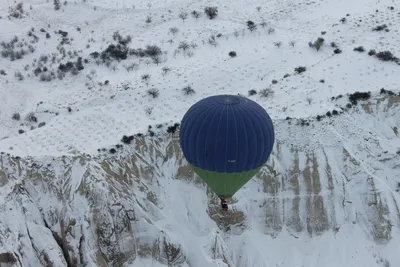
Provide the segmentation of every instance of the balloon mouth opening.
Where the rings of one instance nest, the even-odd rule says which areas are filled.
[[[239,97],[231,95],[225,95],[217,99],[217,102],[224,105],[236,105],[240,103],[240,101]]]

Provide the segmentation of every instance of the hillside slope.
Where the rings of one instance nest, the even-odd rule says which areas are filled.
[[[131,145],[124,145],[116,155],[91,157],[87,155],[59,158],[24,159],[3,154],[1,158],[2,212],[1,248],[20,264],[15,266],[47,266],[50,261],[56,266],[120,266],[127,262],[133,266],[153,266],[173,264],[177,266],[358,266],[398,266],[400,259],[394,251],[399,244],[399,199],[400,156],[396,148],[400,148],[400,140],[395,129],[400,122],[400,97],[377,96],[335,117],[309,121],[308,127],[295,120],[276,121],[276,130],[279,137],[271,157],[261,173],[236,194],[230,205],[232,210],[227,214],[221,213],[217,199],[190,170],[182,156],[176,137],[160,133],[157,137],[136,137]]]

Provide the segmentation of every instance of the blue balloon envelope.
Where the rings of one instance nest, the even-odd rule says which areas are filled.
[[[203,99],[191,106],[182,119],[180,129],[180,143],[184,156],[194,170],[211,188],[220,197],[230,197],[254,176],[268,159],[274,146],[275,136],[273,122],[264,108],[254,101],[245,97],[237,95],[215,95]]]

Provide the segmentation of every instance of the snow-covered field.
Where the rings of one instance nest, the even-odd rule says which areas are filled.
[[[400,266],[399,204],[400,160],[400,61],[394,57],[400,57],[400,6],[396,1],[294,0],[266,1],[93,0],[60,3],[56,1],[24,0],[22,5],[10,0],[0,2],[0,221],[0,266],[146,266],[313,267]],[[258,176],[237,193],[231,205],[235,209],[227,215],[221,215],[214,195],[189,171],[177,145],[176,134],[167,133],[167,128],[180,120],[188,108],[203,97],[222,93],[243,94],[257,101],[268,111],[275,123],[277,143],[267,165]],[[352,103],[348,95],[357,92],[370,92],[366,98]],[[208,6],[217,7],[218,15],[211,20],[203,11]],[[129,145],[121,143],[121,137],[143,133]]]

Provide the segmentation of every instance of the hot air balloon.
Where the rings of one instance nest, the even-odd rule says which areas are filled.
[[[270,117],[264,108],[251,99],[238,95],[215,95],[204,98],[192,105],[185,114],[180,124],[180,145],[184,156],[192,168],[221,200],[221,205],[224,210],[228,209],[226,199],[231,197],[258,172],[271,154],[275,139],[274,127]]]

